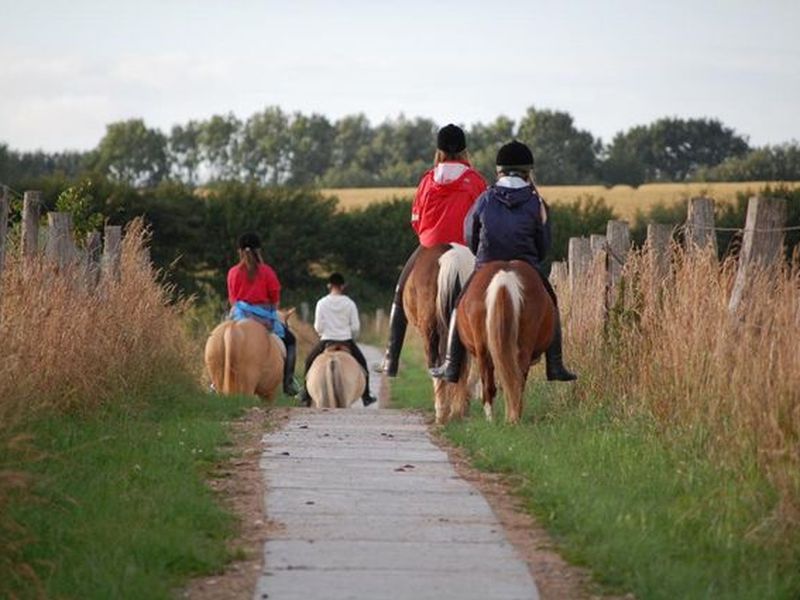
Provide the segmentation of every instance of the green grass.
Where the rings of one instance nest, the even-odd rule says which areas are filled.
[[[15,519],[25,527],[32,540],[24,550],[24,560],[36,570],[46,597],[71,598],[172,598],[176,588],[190,576],[218,572],[230,558],[224,542],[233,531],[234,518],[223,510],[203,480],[222,457],[220,449],[227,443],[225,422],[239,415],[243,409],[259,401],[251,398],[225,398],[204,394],[178,384],[170,389],[161,389],[144,398],[122,400],[115,406],[87,416],[58,416],[32,424],[29,428],[45,458],[33,465],[36,481],[33,497],[12,507]],[[36,590],[28,583],[0,582],[0,597],[14,589],[22,597],[36,597]]]
[[[523,423],[517,427],[486,423],[478,406],[473,406],[470,420],[449,425],[443,431],[450,440],[468,450],[478,469],[509,474],[516,493],[552,534],[566,559],[589,568],[598,583],[615,592],[630,591],[641,599],[660,598],[776,598],[795,599],[800,597],[800,539],[784,539],[779,545],[765,543],[764,529],[771,526],[775,495],[753,465],[733,471],[721,469],[712,463],[700,443],[673,434],[669,439],[645,421],[615,418],[598,408],[583,408],[570,401],[568,386],[537,381],[538,373],[529,384]],[[431,388],[423,376],[421,353],[413,347],[404,352],[406,368],[392,388],[395,406],[430,407]],[[495,421],[502,423],[502,396],[495,403]]]

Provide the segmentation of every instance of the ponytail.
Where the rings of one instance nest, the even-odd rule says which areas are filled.
[[[256,276],[259,264],[263,262],[259,250],[249,247],[241,249],[241,260],[240,264],[246,268],[248,279],[252,281]]]

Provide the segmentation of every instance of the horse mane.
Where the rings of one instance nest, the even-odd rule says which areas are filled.
[[[439,269],[437,276],[437,289],[436,306],[437,320],[446,328],[462,287],[474,269],[474,254],[464,245],[452,243],[450,248],[438,259]]]

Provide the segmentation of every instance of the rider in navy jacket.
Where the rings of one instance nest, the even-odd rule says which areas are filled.
[[[534,187],[521,178],[504,176],[479,197],[466,217],[464,227],[466,243],[476,256],[476,268],[491,260],[524,260],[538,269],[551,244],[550,224],[548,220],[543,221],[541,215],[547,212],[543,201]]]
[[[541,270],[540,262],[545,256],[551,244],[551,234],[546,205],[532,182],[533,156],[529,148],[520,142],[514,141],[500,148],[496,161],[499,180],[481,195],[466,217],[464,226],[466,242],[476,255],[476,270],[486,263],[492,261],[522,260],[532,265],[540,274],[544,285],[556,306],[556,320],[553,340],[546,352],[546,372],[548,380],[571,381],[578,378],[564,367],[562,355],[562,338],[557,299],[554,290]],[[431,376],[453,382],[458,380],[466,351],[459,337],[456,325],[457,306],[451,316],[444,365],[430,369]],[[472,278],[462,288],[462,297]]]

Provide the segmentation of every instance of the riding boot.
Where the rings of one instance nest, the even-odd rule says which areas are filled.
[[[287,331],[287,336],[283,339],[286,347],[286,353],[283,376],[283,390],[285,395],[294,396],[298,394],[298,390],[294,382],[294,374],[296,359],[296,341],[293,335]]]
[[[297,400],[299,405],[305,407],[310,407],[312,403],[312,398],[311,398],[306,386],[304,384],[303,388],[297,396]]]
[[[362,396],[362,402],[365,407],[377,402],[377,398],[371,395],[367,386]]]
[[[563,364],[562,349],[562,333],[561,329],[560,318],[556,315],[555,329],[553,339],[545,354],[546,358],[546,375],[548,380],[553,381],[573,381],[577,379],[577,375],[567,370]]]
[[[429,369],[430,375],[435,378],[444,378],[446,382],[455,383],[459,380],[462,366],[466,351],[465,347],[459,337],[457,325],[457,309],[453,309],[449,325],[445,362],[440,366]]]
[[[389,324],[389,338],[384,358],[382,364],[374,370],[384,373],[389,377],[396,377],[399,365],[399,358],[403,344],[408,322],[402,304],[395,301],[392,305],[390,313]]]

